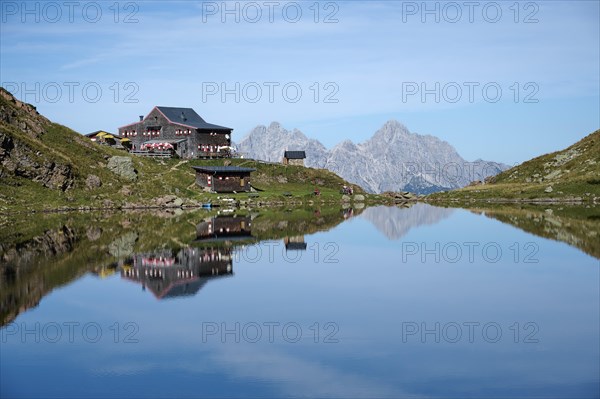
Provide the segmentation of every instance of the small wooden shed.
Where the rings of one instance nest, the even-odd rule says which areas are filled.
[[[306,157],[305,151],[284,151],[284,154],[282,163],[285,165],[293,165],[304,166],[304,160]]]
[[[207,191],[216,192],[249,192],[251,188],[250,179],[250,174],[256,169],[233,166],[194,166],[193,168],[196,172],[196,184]]]

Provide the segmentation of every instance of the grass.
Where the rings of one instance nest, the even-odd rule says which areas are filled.
[[[471,186],[456,190],[428,195],[427,200],[436,202],[453,201],[569,201],[600,202],[600,138],[600,129],[569,147],[561,151],[543,155],[535,158],[501,173],[491,179],[487,184]],[[553,190],[547,191],[548,186]]]
[[[108,199],[116,207],[128,204],[151,207],[157,205],[157,199],[166,195],[173,195],[190,201],[201,202],[216,201],[219,196],[257,202],[339,202],[342,196],[338,190],[347,182],[328,170],[265,163],[244,159],[230,159],[231,165],[251,167],[257,169],[251,176],[252,185],[259,190],[257,198],[251,198],[247,193],[227,194],[206,193],[194,184],[195,176],[192,166],[209,165],[223,165],[225,160],[188,160],[174,159],[158,160],[132,156],[134,166],[138,173],[138,181],[132,182],[121,179],[106,168],[107,158],[111,156],[128,156],[127,153],[94,143],[63,126],[53,124],[39,140],[34,140],[19,132],[10,132],[32,148],[61,148],[47,152],[39,162],[64,162],[72,166],[75,182],[71,189],[63,191],[48,188],[37,182],[17,176],[8,176],[0,181],[0,212],[23,211],[45,211],[63,208],[92,207],[103,207]],[[88,190],[84,180],[91,174],[101,177],[102,186]],[[314,196],[313,192],[316,187],[320,190],[321,196]],[[365,194],[359,187],[355,186],[355,192]],[[373,200],[377,197],[370,195],[369,199]]]

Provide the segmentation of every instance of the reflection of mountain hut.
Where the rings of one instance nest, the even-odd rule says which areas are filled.
[[[122,268],[121,273],[122,278],[141,283],[144,290],[147,286],[158,299],[195,295],[210,279],[221,276],[233,275],[232,252],[231,248],[195,248],[191,247],[180,250],[175,256],[169,251],[147,254],[138,254],[134,256],[132,266]]]
[[[196,227],[197,241],[208,241],[212,242],[217,241],[230,241],[243,240],[252,238],[251,231],[251,218],[246,216],[215,216],[217,217],[208,218],[199,223]]]
[[[285,237],[284,240],[285,247],[286,251],[291,250],[306,250],[307,246],[307,245],[304,240],[304,236],[302,234],[301,236],[297,236]]]

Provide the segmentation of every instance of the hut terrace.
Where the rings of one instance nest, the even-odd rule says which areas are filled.
[[[201,187],[206,191],[215,192],[249,192],[251,188],[250,179],[250,173],[256,169],[233,166],[194,166],[193,168],[196,172],[196,184]]]
[[[119,135],[130,140],[133,152],[140,153],[157,150],[174,153],[183,158],[204,158],[227,157],[231,156],[231,128],[208,123],[191,108],[155,106],[146,117],[140,116],[138,121],[119,128]]]

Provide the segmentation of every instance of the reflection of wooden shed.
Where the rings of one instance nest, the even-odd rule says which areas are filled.
[[[284,151],[284,154],[282,163],[285,165],[293,165],[304,166],[304,160],[306,157],[305,151]]]
[[[306,250],[307,246],[307,245],[304,240],[304,236],[302,235],[300,236],[295,236],[285,237],[284,239],[285,249],[288,250]]]
[[[244,216],[218,216],[216,217],[208,218],[199,223],[196,227],[197,242],[207,241],[208,242],[228,241],[245,240],[252,239],[251,230],[251,218]]]
[[[196,183],[206,191],[219,192],[249,192],[251,187],[250,182],[250,173],[256,169],[233,166],[194,166],[193,168],[196,172]]]

